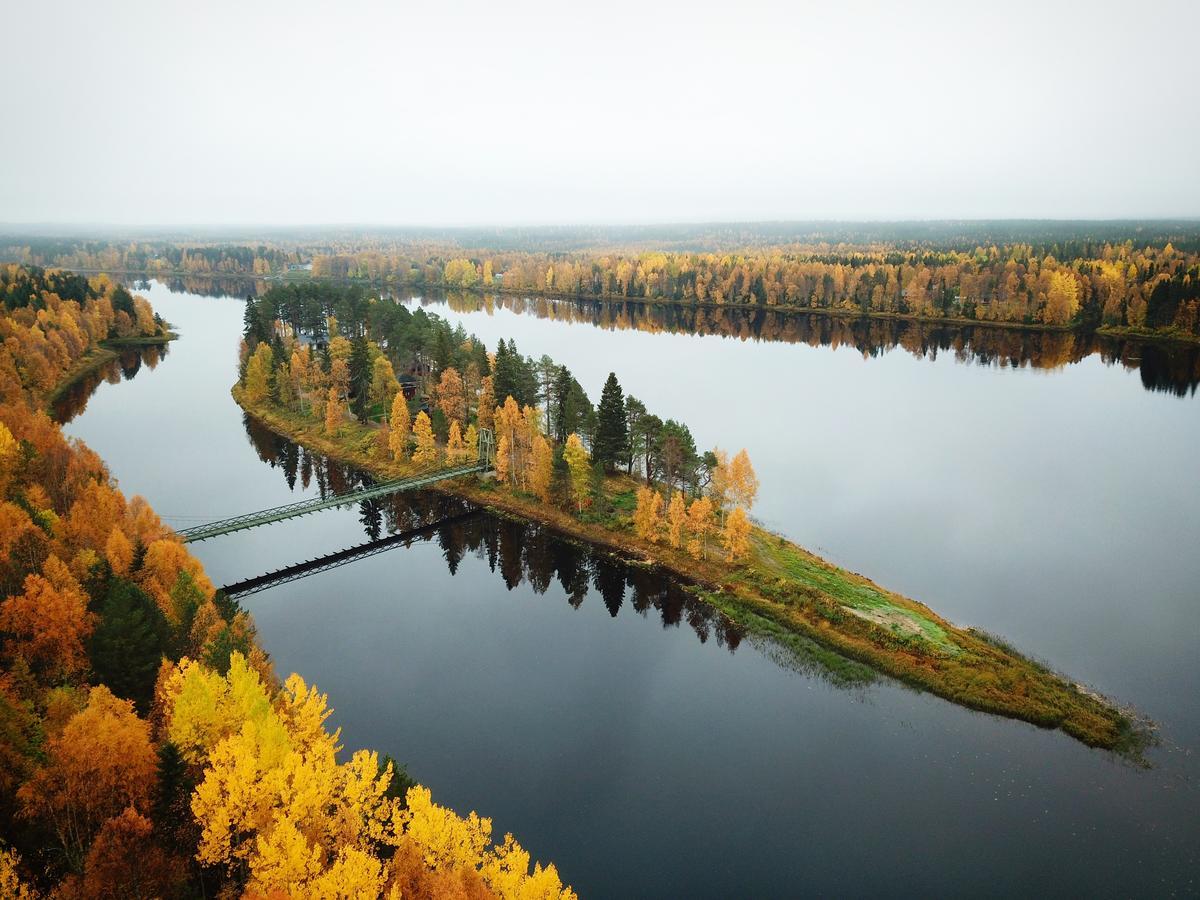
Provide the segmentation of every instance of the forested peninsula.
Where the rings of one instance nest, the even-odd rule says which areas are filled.
[[[566,366],[547,357],[528,359],[508,340],[490,351],[463,330],[419,308],[415,312],[356,286],[307,283],[276,287],[247,303],[240,379],[232,391],[241,406],[278,434],[385,480],[425,473],[477,458],[481,431],[495,434],[495,479],[459,478],[438,487],[511,515],[542,521],[568,535],[613,549],[628,558],[670,571],[737,623],[805,652],[824,652],[832,666],[861,664],[965,706],[1062,730],[1084,743],[1138,757],[1147,734],[1117,706],[978,630],[955,627],[925,606],[826,562],[788,541],[753,524],[749,514],[760,488],[747,452],[700,451],[685,423],[660,416],[623,391],[614,372],[595,406]]]
[[[164,340],[170,337],[148,303],[107,278],[0,265],[0,731],[0,896],[86,898],[146,896],[570,898],[553,865],[537,865],[510,835],[493,844],[491,820],[443,808],[386,755],[361,750],[342,760],[338,732],[327,729],[328,699],[295,673],[281,681],[257,641],[253,622],[237,602],[214,589],[203,568],[142,497],[125,498],[98,455],[78,441],[69,440],[45,411],[49,396],[108,341]]]

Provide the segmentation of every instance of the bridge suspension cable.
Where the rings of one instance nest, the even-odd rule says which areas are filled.
[[[309,514],[321,510],[383,496],[403,491],[419,489],[440,481],[465,475],[490,471],[494,461],[494,435],[490,429],[481,429],[479,433],[476,462],[378,483],[330,497],[309,499],[186,528],[176,532],[184,543],[195,542],[226,534]]]

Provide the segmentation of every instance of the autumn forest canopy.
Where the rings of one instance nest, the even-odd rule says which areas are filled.
[[[177,337],[147,301],[118,282],[119,275],[254,278],[243,312],[232,395],[259,428],[351,469],[364,481],[456,474],[436,487],[473,510],[490,508],[600,547],[675,578],[687,596],[659,603],[666,624],[687,604],[706,635],[710,618],[722,638],[752,633],[883,673],[961,705],[1064,731],[1086,744],[1138,757],[1150,738],[1131,714],[980,631],[956,626],[925,606],[822,559],[751,520],[760,482],[746,449],[701,446],[672,409],[653,409],[625,391],[617,370],[589,397],[565,359],[526,355],[511,337],[489,345],[423,306],[400,302],[393,288],[448,289],[469,302],[660,307],[679,317],[729,311],[723,329],[749,311],[789,339],[812,339],[789,313],[816,310],[859,327],[991,322],[991,353],[1017,358],[1010,335],[1031,333],[1046,364],[1071,357],[1080,330],[1190,342],[1200,337],[1200,225],[1161,223],[973,223],[329,233],[281,233],[251,243],[218,234],[0,238],[0,290],[0,896],[216,896],[573,898],[553,864],[538,862],[511,835],[493,836],[491,819],[443,807],[381,748],[344,754],[326,697],[297,674],[277,675],[246,609],[210,581],[202,565],[142,497],[126,498],[101,459],[47,414],[58,394],[123,348],[160,345]],[[548,583],[550,564],[530,568]]]
[[[365,231],[288,230],[247,241],[233,233],[141,233],[115,238],[97,233],[66,237],[35,233],[0,236],[0,256],[24,263],[159,275],[198,274],[347,279],[418,288],[436,286],[570,297],[633,299],[671,304],[744,306],[1056,328],[1073,327],[1190,338],[1200,337],[1200,223],[1186,220],[1139,222],[1058,222],[1054,221],[722,224],[612,228],[404,229]]]
[[[70,439],[44,411],[50,392],[113,341],[167,340],[170,335],[147,301],[102,276],[88,277],[9,266],[0,268],[0,787],[0,897],[216,896],[570,898],[552,865],[537,865],[510,835],[493,842],[491,820],[442,808],[385,755],[363,749],[345,758],[336,732],[326,727],[327,699],[299,676],[277,677],[246,611],[212,584],[198,561],[142,497],[126,498],[94,451]]]

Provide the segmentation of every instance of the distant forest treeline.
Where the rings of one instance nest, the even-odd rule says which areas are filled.
[[[448,287],[573,297],[633,299],[665,303],[816,310],[851,314],[961,320],[1053,327],[1097,327],[1191,338],[1200,337],[1200,222],[1135,223],[1004,222],[998,223],[902,223],[867,225],[726,225],[616,229],[518,229],[330,235],[306,240],[282,235],[273,241],[256,243],[136,241],[36,238],[0,241],[0,256],[31,264],[164,275],[193,274],[308,277],[365,280],[381,284]]]

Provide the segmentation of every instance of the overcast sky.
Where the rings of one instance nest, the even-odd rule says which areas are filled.
[[[0,71],[5,126],[0,144],[0,222],[231,223],[489,224],[850,218],[1198,216],[1200,206],[1200,1],[1058,2],[698,2],[331,2],[39,0],[6,5]]]

